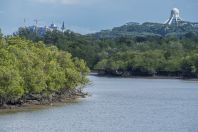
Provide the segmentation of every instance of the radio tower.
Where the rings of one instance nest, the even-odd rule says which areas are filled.
[[[165,22],[165,24],[170,25],[174,24],[179,25],[177,24],[183,20],[180,18],[180,12],[178,8],[173,8],[171,11],[171,15],[169,19]]]
[[[37,35],[37,32],[38,28],[37,30],[38,24],[38,19],[34,19],[35,25],[35,32]]]
[[[35,25],[37,28],[38,24],[38,19],[34,19]]]
[[[25,17],[23,23],[24,21],[24,27],[26,27],[26,20]]]
[[[63,20],[62,26],[61,29],[63,33],[65,29],[65,25]]]

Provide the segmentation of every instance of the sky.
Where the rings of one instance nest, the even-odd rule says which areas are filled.
[[[27,26],[35,24],[34,20],[37,19],[38,21],[38,25],[41,26],[49,25],[53,23],[60,26],[64,20],[66,28],[76,32],[84,34],[96,32],[105,29],[110,29],[117,26],[120,26],[128,22],[137,22],[141,23],[146,22],[158,22],[163,23],[169,18],[170,14],[170,10],[175,7],[179,8],[181,13],[181,18],[187,21],[198,22],[198,14],[197,16],[198,8],[198,0],[0,0],[0,28],[4,34],[11,34],[16,31],[17,31],[18,27],[26,25]],[[24,19],[27,21],[24,23]]]

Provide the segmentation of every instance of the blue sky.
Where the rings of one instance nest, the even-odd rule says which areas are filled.
[[[163,22],[168,18],[170,14],[170,10],[175,7],[179,8],[181,12],[181,17],[185,20],[189,21],[198,22],[198,14],[197,16],[198,8],[198,0],[0,0],[0,27],[5,34],[9,34],[17,30],[18,27],[24,25],[24,17],[26,20],[26,25],[34,25],[34,19],[38,19],[39,21],[38,25],[48,25],[53,22],[58,25],[61,25],[62,21],[65,21],[66,28],[83,34],[88,33],[99,31],[103,29],[110,29],[113,27],[122,25],[128,22],[140,22],[140,23],[149,21],[150,22]]]

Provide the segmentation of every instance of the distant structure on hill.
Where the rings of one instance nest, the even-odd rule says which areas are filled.
[[[183,20],[180,16],[180,10],[178,8],[174,8],[171,10],[171,14],[170,17],[167,21],[166,20],[164,24],[169,25],[184,26],[182,25],[190,24],[191,26],[198,27],[198,23],[194,23],[186,21]]]
[[[182,22],[182,20],[180,16],[180,10],[177,8],[173,8],[171,11],[171,13],[170,18],[164,23],[169,25],[174,24],[179,24],[177,23]]]
[[[28,31],[37,33],[38,36],[44,36],[48,30],[49,31],[60,30],[63,32],[65,31],[65,26],[63,21],[63,23],[61,28],[60,28],[55,24],[53,23],[49,26],[37,26],[37,21],[36,24],[32,26],[25,27],[25,29],[30,30]]]
[[[98,38],[98,39],[103,38],[108,38],[125,37],[148,36],[173,36],[180,37],[190,32],[196,34],[194,35],[198,36],[198,23],[194,22],[187,21],[181,18],[180,15],[180,11],[178,8],[174,8],[171,10],[171,14],[169,19],[163,23],[148,22],[140,23],[133,22],[129,22],[123,25],[118,27],[114,27],[113,29],[106,30],[102,30],[102,31],[90,34],[87,35],[92,36]]]

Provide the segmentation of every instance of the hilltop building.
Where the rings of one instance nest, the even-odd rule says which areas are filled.
[[[182,22],[182,20],[180,16],[180,12],[178,8],[173,8],[171,11],[171,13],[170,18],[164,23],[170,25],[175,24],[179,24],[177,23]]]
[[[32,32],[36,32],[39,36],[44,36],[48,30],[49,31],[59,30],[59,27],[55,24],[53,22],[50,26],[46,26],[42,27],[43,26],[37,26],[37,24],[32,26],[24,27],[27,29]],[[62,31],[64,31],[65,30],[64,21],[63,24],[61,28],[60,29]]]
[[[58,30],[58,26],[53,23],[47,28],[52,31],[54,30]]]
[[[198,27],[198,23],[194,23],[186,21],[183,20],[180,16],[180,10],[178,8],[174,8],[171,10],[171,14],[170,17],[167,21],[166,20],[164,24],[169,25],[173,25],[180,26],[188,24],[192,25],[194,27]]]

